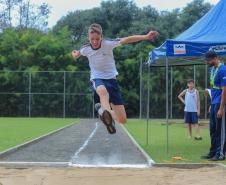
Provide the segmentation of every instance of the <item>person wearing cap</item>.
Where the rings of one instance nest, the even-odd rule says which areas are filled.
[[[101,120],[105,125],[107,129],[110,134],[114,134],[116,132],[114,119],[115,120],[122,124],[126,123],[127,118],[119,86],[116,77],[118,75],[113,54],[113,49],[119,46],[144,40],[153,40],[158,36],[158,32],[154,31],[150,31],[145,35],[135,35],[117,39],[107,39],[103,38],[103,33],[101,25],[94,23],[89,26],[88,33],[88,37],[89,43],[81,47],[80,50],[72,50],[72,56],[75,60],[81,56],[79,55],[85,56],[88,58],[91,74],[90,80],[92,89],[94,93],[95,107],[98,113]]]
[[[226,66],[220,62],[220,60],[215,52],[211,50],[212,51],[208,51],[205,55],[205,60],[207,64],[210,69],[210,74],[211,100],[210,121],[210,130],[211,146],[207,155],[200,158],[204,159],[208,159],[213,161],[224,160],[225,158],[225,115],[226,93]]]

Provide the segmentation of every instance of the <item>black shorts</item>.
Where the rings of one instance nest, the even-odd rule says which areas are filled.
[[[109,102],[115,105],[123,105],[124,103],[121,94],[118,82],[116,79],[94,79],[90,81],[91,83],[91,87],[94,93],[94,99],[95,103],[99,103],[100,101],[98,94],[96,92],[97,87],[101,85],[104,85],[107,90],[109,94]]]
[[[198,117],[197,112],[185,112],[185,116],[184,114],[185,119],[185,123],[196,124],[198,123]]]

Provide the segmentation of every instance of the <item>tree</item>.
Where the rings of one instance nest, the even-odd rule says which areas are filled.
[[[50,12],[48,5],[44,5],[38,8],[33,6],[29,0],[18,0],[17,3],[12,4],[13,1],[7,1],[10,8],[6,8],[5,0],[0,0],[4,7],[0,14],[0,28],[4,28],[0,34],[0,70],[13,70],[32,71],[32,76],[33,84],[32,89],[38,92],[62,92],[64,75],[58,72],[52,74],[42,73],[39,71],[88,71],[88,60],[84,57],[80,57],[75,63],[71,58],[70,53],[73,48],[78,49],[87,42],[87,31],[90,24],[95,22],[101,24],[103,28],[105,38],[114,38],[127,36],[135,34],[145,34],[151,29],[156,30],[160,32],[160,37],[154,42],[145,41],[119,47],[114,50],[114,55],[119,73],[118,79],[121,87],[127,111],[129,117],[134,116],[138,116],[139,108],[139,65],[141,58],[145,64],[148,59],[148,53],[167,39],[175,37],[186,29],[202,16],[209,10],[210,6],[201,0],[195,0],[183,9],[177,9],[170,11],[164,11],[160,12],[150,6],[139,8],[130,0],[103,1],[100,7],[93,8],[88,10],[78,10],[70,13],[59,20],[52,30],[43,33],[43,30],[46,26],[46,19]],[[150,102],[155,104],[162,105],[165,101],[165,68],[153,68],[151,74],[150,85],[151,91]],[[6,72],[0,74],[0,90],[6,90],[9,92],[21,92],[28,91],[28,73],[23,75]],[[56,113],[61,115],[62,107],[62,97],[57,96],[51,97],[37,96],[32,100],[36,109],[33,113],[40,116],[40,112],[46,115],[53,115],[57,107]],[[16,114],[21,111],[27,112],[26,103],[26,97],[18,94],[10,98],[6,96],[1,97],[0,104],[1,115],[5,115]],[[89,81],[87,72],[83,74],[67,73],[66,78],[69,82],[66,86],[66,92],[89,93],[88,87],[86,83]],[[87,110],[91,112],[85,105],[88,101],[88,108],[92,105],[91,96],[85,97],[67,96],[66,103],[70,107],[67,111],[74,115],[74,107],[82,111]],[[176,93],[181,91],[185,84],[184,81],[188,76],[192,79],[192,69],[188,68],[184,70],[175,66],[173,87]],[[165,106],[158,107],[150,106],[151,116],[160,117],[165,115]],[[147,93],[147,68],[144,63],[143,86]],[[183,110],[181,104],[173,104],[175,111],[174,115],[179,116]],[[205,82],[200,82],[203,78],[203,70],[201,69],[196,73],[200,80],[196,83],[199,88]],[[12,15],[11,11],[17,11],[16,21],[8,18]],[[10,28],[10,20],[12,24]],[[175,96],[174,101],[177,101]],[[144,104],[148,102],[143,101]]]
[[[3,6],[3,10],[0,13],[1,20],[1,24],[0,26],[5,26],[2,28],[7,27],[11,27],[12,25],[12,13],[15,7],[18,3],[21,0],[0,0],[0,2]]]
[[[179,18],[180,10],[178,9],[174,9],[174,10],[170,12],[166,11],[162,11],[157,21],[158,27],[159,32],[160,30],[160,36],[161,42],[163,42],[168,38],[173,38],[179,34],[180,32],[179,27],[180,29],[180,16]]]
[[[48,4],[44,3],[39,6],[35,5],[30,2],[30,0],[0,0],[0,2],[2,5],[2,10],[0,10],[0,19],[1,17],[0,24],[0,30],[2,30],[13,26],[21,28],[36,28],[41,30],[45,30],[46,29],[48,24],[47,20],[50,12],[50,8]]]
[[[104,25],[105,31],[106,29],[106,34],[111,37],[115,37],[115,35],[119,34],[120,31],[125,29],[126,30],[131,26],[133,21],[136,17],[138,12],[138,8],[137,7],[133,2],[134,1],[122,0],[111,1],[113,0],[109,1],[102,1],[101,6],[101,10],[105,16],[106,20],[106,25]]]
[[[50,8],[49,8],[48,4],[44,3],[39,6],[32,5],[30,2],[31,1],[29,1],[21,4],[19,8],[20,8],[20,16],[19,23],[18,27],[23,28],[36,28],[40,30],[43,30],[47,28],[48,22],[47,20],[50,12]]]
[[[187,29],[199,19],[207,13],[210,9],[212,7],[211,4],[207,3],[204,3],[204,0],[195,0],[190,3],[188,3],[186,7],[181,11],[180,20],[181,18],[181,26],[180,31],[183,31]]]

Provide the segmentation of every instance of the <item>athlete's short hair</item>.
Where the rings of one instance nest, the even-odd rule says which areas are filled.
[[[90,25],[88,31],[88,33],[96,33],[102,36],[102,28],[100,24],[94,23]]]
[[[194,80],[192,79],[188,79],[187,81],[187,85],[189,83],[194,83]]]

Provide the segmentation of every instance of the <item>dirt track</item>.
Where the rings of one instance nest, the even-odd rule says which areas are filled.
[[[12,169],[0,168],[0,184],[3,185],[117,185],[115,184],[124,185],[221,185],[226,183],[226,169],[219,167],[204,168],[192,169],[181,169],[162,167],[155,167],[147,169],[119,169],[97,168],[39,168],[17,169]]]

